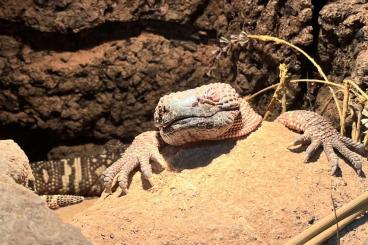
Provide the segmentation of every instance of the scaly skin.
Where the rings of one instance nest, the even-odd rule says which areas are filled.
[[[83,201],[84,199],[84,197],[83,196],[65,195],[40,195],[41,199],[45,201],[48,207],[52,209],[56,209],[58,208],[67,206],[79,203]]]
[[[90,156],[84,156],[73,158],[48,161],[43,161],[30,163],[31,168],[35,178],[34,188],[31,188],[45,200],[48,206],[53,209],[78,203],[83,201],[83,196],[96,196],[101,194],[103,190],[103,186],[99,180],[100,176],[104,170],[114,162],[120,158],[125,148],[123,144],[117,140],[112,140],[103,146],[103,151],[98,154]]]
[[[163,145],[180,145],[207,140],[219,140],[242,137],[256,130],[261,123],[261,116],[254,112],[247,102],[239,96],[229,84],[215,83],[184,91],[172,93],[161,98],[155,110],[154,119],[158,131],[149,131],[138,135],[122,155],[116,154],[111,157],[111,153],[107,154],[110,163],[115,156],[119,159],[104,171],[101,177],[106,192],[102,195],[111,193],[112,186],[118,183],[121,191],[127,193],[128,176],[138,165],[143,175],[148,180],[152,174],[150,162],[155,161],[164,166],[165,161],[159,150]],[[359,174],[361,173],[362,159],[354,151],[364,154],[364,145],[354,142],[348,138],[340,136],[327,119],[313,112],[305,111],[292,111],[281,114],[277,121],[292,129],[305,132],[295,139],[292,145],[311,143],[307,149],[305,162],[309,160],[318,147],[322,146],[332,166],[332,173],[335,174],[338,168],[338,159],[333,148],[337,150],[351,162]],[[85,169],[85,173],[96,172],[90,163],[95,161],[100,164],[105,161],[87,158],[87,160],[79,160],[84,164],[75,164],[76,160],[69,163],[64,161],[64,163],[58,162],[58,166],[65,166],[58,170],[51,162],[47,164],[58,177],[47,186],[43,185],[48,192],[55,184],[59,185],[55,192],[60,194],[60,190],[64,187],[66,194],[74,193],[79,194],[90,187],[95,182],[96,178],[90,179],[84,175],[73,174],[74,168]],[[36,179],[45,178],[45,167],[37,171],[40,175]],[[62,204],[54,203],[50,206],[59,206]],[[86,185],[81,185],[79,181],[84,181]],[[50,197],[47,200],[57,200]],[[80,177],[76,182],[76,175]],[[74,199],[69,197],[64,199]]]
[[[289,128],[298,131],[303,131],[304,133],[296,138],[292,143],[291,146],[310,143],[310,144],[306,150],[305,162],[308,162],[318,148],[322,146],[327,158],[331,165],[331,175],[336,175],[338,168],[338,157],[334,151],[334,148],[343,155],[354,167],[358,175],[362,175],[362,164],[363,160],[355,151],[365,155],[364,149],[364,145],[353,141],[349,138],[340,135],[327,119],[314,112],[299,110],[282,113],[276,120]]]
[[[139,164],[143,175],[147,180],[151,177],[152,173],[150,159],[164,165],[165,161],[159,151],[160,146],[167,144],[172,145],[179,145],[206,140],[218,140],[241,137],[246,135],[253,131],[260,125],[262,118],[256,113],[253,110],[246,101],[241,99],[234,89],[228,84],[217,83],[203,86],[193,89],[180,92],[172,93],[161,98],[156,108],[154,116],[155,124],[159,131],[153,131],[145,132],[137,136],[121,159],[120,159],[105,171],[102,176],[107,194],[111,192],[111,188],[114,178],[118,182],[121,189],[127,194],[128,175]]]
[[[158,131],[151,131],[139,134],[120,159],[103,172],[102,178],[105,188],[105,195],[110,193],[113,185],[117,182],[123,192],[127,193],[128,175],[133,169],[139,166],[144,177],[148,179],[152,176],[150,161],[154,160],[162,164],[164,160],[159,151],[160,147],[166,144],[171,145],[179,145],[206,140],[218,140],[241,137],[255,131],[261,122],[261,118],[249,105],[246,101],[242,99],[230,85],[221,83],[215,83],[180,92],[172,93],[161,98],[155,110],[154,119]],[[352,163],[358,174],[361,174],[362,158],[350,149],[363,153],[364,149],[363,145],[354,142],[348,138],[340,136],[327,119],[315,113],[307,111],[294,111],[284,113],[277,120],[289,128],[306,132],[294,141],[293,145],[312,141],[307,150],[306,162],[310,158],[317,148],[322,145],[332,167],[332,173],[335,174],[338,168],[338,159],[333,149],[335,148]]]

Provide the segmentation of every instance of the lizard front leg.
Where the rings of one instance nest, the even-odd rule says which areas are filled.
[[[299,110],[282,113],[278,118],[277,121],[294,130],[300,131],[304,131],[304,134],[297,137],[292,143],[292,145],[296,145],[310,143],[310,144],[306,150],[306,155],[305,162],[308,162],[311,157],[316,151],[320,147],[322,146],[327,158],[331,165],[331,174],[336,175],[338,168],[338,157],[334,150],[336,150],[348,160],[354,167],[358,175],[362,175],[362,166],[363,158],[357,154],[365,155],[364,145],[356,142],[346,137],[340,135],[327,119],[320,115],[314,112]]]
[[[101,177],[105,188],[105,193],[111,193],[111,189],[116,182],[120,185],[119,186],[123,192],[127,193],[128,189],[128,176],[135,168],[139,166],[143,176],[145,179],[149,179],[152,175],[152,168],[150,162],[155,161],[161,165],[163,165],[166,163],[163,157],[159,151],[160,146],[163,144],[162,140],[160,138],[159,132],[155,131],[149,131],[142,133],[135,138],[130,146],[126,150],[120,159],[119,159],[104,171]]]

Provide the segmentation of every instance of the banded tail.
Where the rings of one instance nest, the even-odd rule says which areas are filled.
[[[42,195],[39,197],[44,200],[49,208],[54,209],[80,203],[84,200],[84,197],[82,196],[68,195]]]

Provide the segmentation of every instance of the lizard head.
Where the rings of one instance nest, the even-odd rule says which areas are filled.
[[[161,136],[166,143],[174,145],[178,145],[188,143],[194,141],[215,139],[223,134],[230,129],[233,124],[235,119],[239,114],[240,102],[240,98],[237,92],[230,85],[222,83],[213,83],[196,88],[184,91],[172,93],[164,96],[160,99],[154,113],[154,119],[155,125],[159,130]]]

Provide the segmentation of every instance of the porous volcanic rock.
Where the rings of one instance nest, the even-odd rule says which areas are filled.
[[[181,90],[207,82],[211,79],[205,75],[210,60],[211,46],[197,45],[191,43],[179,41],[171,41],[159,35],[147,33],[125,40],[110,41],[87,50],[79,50],[74,52],[44,51],[34,51],[8,36],[0,38],[7,46],[22,47],[16,55],[21,55],[22,59],[15,58],[13,52],[0,52],[7,55],[1,81],[4,88],[0,94],[0,121],[5,124],[18,123],[26,127],[55,131],[63,138],[71,138],[82,135],[98,138],[106,138],[113,136],[131,136],[153,127],[151,120],[155,105],[161,96],[173,90]]]
[[[346,0],[341,1],[334,1],[324,6],[320,11],[319,18],[320,29],[318,39],[318,55],[319,61],[331,81],[339,83],[346,79],[351,79],[357,83],[363,91],[368,89],[368,4],[366,1]],[[331,93],[327,87],[322,87],[318,92],[316,99],[316,110],[321,111],[331,97]],[[339,125],[339,117],[334,103],[330,103],[327,107],[325,115],[334,121],[335,125]]]
[[[301,60],[289,47],[252,41],[235,57],[236,65],[227,57],[220,60],[211,76],[207,73],[213,66],[214,51],[221,35],[229,38],[231,34],[237,34],[242,30],[255,34],[269,34],[286,39],[302,47],[308,47],[313,41],[311,22],[313,5],[310,0],[264,1],[249,0],[223,1],[100,1],[86,0],[82,1],[10,0],[1,2],[0,19],[0,124],[0,132],[17,138],[24,149],[31,152],[33,138],[39,138],[44,149],[63,140],[83,139],[94,140],[104,140],[115,137],[122,138],[131,138],[143,131],[153,128],[152,119],[153,111],[158,98],[169,92],[190,88],[211,82],[229,82],[243,95],[252,93],[278,81],[278,67],[281,62],[288,64],[291,77],[299,77],[303,69]],[[266,94],[253,101],[257,110],[262,112],[269,98]],[[297,89],[290,93],[292,104]]]
[[[312,25],[313,9],[312,2],[308,0],[298,1],[291,0],[283,1],[268,1],[236,0],[231,2],[223,1],[209,1],[208,6],[193,24],[200,29],[210,30],[214,28],[219,36],[223,36],[229,39],[231,35],[236,35],[243,31],[250,34],[272,35],[287,40],[296,45],[303,48],[309,47],[313,41]],[[288,47],[271,43],[256,42],[251,40],[239,53],[235,58],[236,64],[233,68],[234,76],[230,83],[242,94],[251,94],[263,88],[275,83],[279,80],[279,64],[284,63],[288,65],[290,78],[299,78],[303,72],[305,65],[297,54]],[[265,105],[269,103],[270,96],[266,94],[258,97],[252,101],[253,105],[257,111],[263,114],[265,111]],[[293,105],[298,88],[290,88],[289,103]],[[224,64],[220,62],[219,70]],[[219,77],[218,79],[227,81],[223,78]]]
[[[328,4],[321,10],[319,20],[320,28],[318,47],[318,53],[321,60],[328,70],[335,82],[340,82],[344,79],[351,78],[355,80],[363,89],[368,88],[368,3],[365,1],[351,0],[340,0]]]
[[[43,32],[77,32],[100,25],[107,22],[132,22],[147,19],[183,23],[190,21],[193,15],[204,6],[208,1],[204,0],[175,1],[135,0],[126,0],[122,1],[110,0],[105,1],[91,0],[74,1],[68,0],[49,1],[47,0],[35,0],[15,1],[9,0],[0,2],[0,18],[9,20],[15,22],[21,22],[25,25]]]

